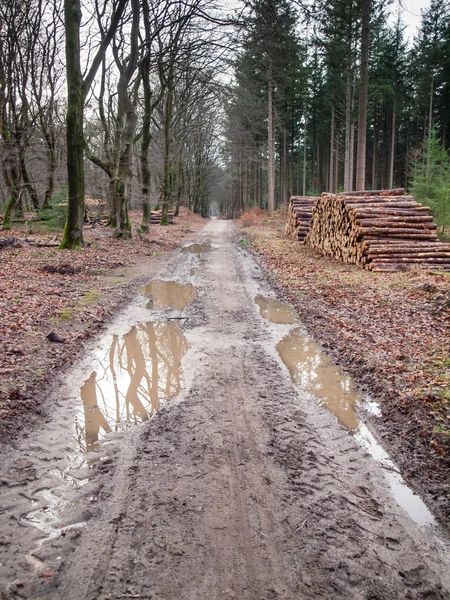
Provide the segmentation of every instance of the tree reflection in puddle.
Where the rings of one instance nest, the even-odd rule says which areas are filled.
[[[113,335],[109,348],[95,357],[95,368],[80,390],[83,414],[76,421],[76,433],[78,441],[83,451],[94,451],[106,434],[145,421],[169,399],[178,394],[182,386],[181,369],[181,360],[187,349],[187,342],[177,324],[161,322],[156,322],[135,325],[128,333],[122,336]]]

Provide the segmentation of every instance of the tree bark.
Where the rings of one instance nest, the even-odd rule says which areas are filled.
[[[396,136],[395,138],[396,128],[396,106],[395,91],[393,98],[392,121],[391,143],[390,160],[390,167],[389,184],[389,188],[392,189],[393,187],[395,155],[395,142]]]
[[[307,126],[306,115],[305,113],[304,134],[303,156],[303,196],[306,196],[306,172],[307,164],[306,166],[307,160]]]
[[[269,73],[268,84],[268,212],[269,216],[273,215],[275,207],[275,144],[274,137],[273,114],[273,89],[272,74],[270,69]]]
[[[84,140],[83,125],[84,95],[80,61],[80,43],[79,32],[81,20],[81,8],[79,0],[65,0],[66,59],[66,68],[68,97],[66,124],[67,164],[68,188],[68,216],[60,249],[81,247],[83,240],[82,233],[84,218],[84,196],[85,192],[84,171]]]
[[[64,0],[64,12],[66,43],[66,70],[68,97],[67,102],[66,129],[68,192],[68,215],[60,249],[67,249],[80,247],[83,243],[84,199],[85,191],[84,166],[84,134],[83,130],[84,106],[86,95],[90,88],[109,44],[117,28],[128,0],[120,0],[112,17],[108,31],[103,39],[84,81],[82,76],[80,60],[80,39],[81,7],[80,0]]]
[[[359,111],[358,124],[357,170],[356,171],[356,186],[357,190],[365,190],[366,152],[367,124],[368,88],[368,68],[369,46],[370,14],[371,0],[363,0],[362,21],[361,52],[360,79]]]
[[[173,98],[173,92],[172,87],[173,83],[169,77],[166,96],[164,122],[164,164],[161,205],[162,211],[160,225],[164,226],[168,225],[168,214],[171,197],[170,174],[170,141]]]
[[[353,88],[352,58],[351,45],[351,40],[349,44],[347,59],[347,70],[346,93],[346,111],[345,134],[345,144],[344,167],[344,190],[347,191],[351,190],[351,180],[350,176],[351,170],[351,157],[352,153],[351,151],[352,137],[351,133],[352,121],[352,110]]]
[[[334,171],[335,149],[335,108],[333,103],[330,110],[332,110],[331,115],[331,121],[330,144],[329,169],[328,168],[329,173],[329,177],[328,188],[330,192],[334,192]]]

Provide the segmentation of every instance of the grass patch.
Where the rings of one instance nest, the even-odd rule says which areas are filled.
[[[64,309],[59,315],[59,319],[64,321],[67,320],[72,320],[74,317],[74,310],[72,309]]]
[[[92,304],[98,302],[101,296],[101,293],[95,290],[88,290],[84,292],[83,293],[83,301],[87,304]]]

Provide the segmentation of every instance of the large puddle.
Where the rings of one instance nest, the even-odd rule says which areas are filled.
[[[168,400],[179,393],[182,385],[181,372],[181,360],[187,349],[187,341],[176,323],[157,322],[137,324],[125,335],[113,335],[110,344],[95,356],[92,372],[80,390],[82,409],[76,423],[76,433],[78,442],[83,451],[88,452],[95,450],[106,434],[145,421]]]
[[[357,429],[359,420],[355,411],[356,404],[361,398],[356,390],[351,378],[347,376],[333,363],[332,359],[321,351],[319,346],[298,329],[296,329],[278,343],[277,348],[279,355],[289,370],[293,381],[304,389],[314,394],[319,400],[319,404],[324,406],[336,415],[340,423],[350,429]]]
[[[363,400],[361,395],[356,389],[352,379],[341,370],[332,360],[329,356],[323,353],[318,345],[299,329],[294,329],[291,333],[282,339],[277,345],[278,353],[290,372],[292,380],[302,388],[310,392],[317,398],[320,405],[325,407],[336,416],[339,422],[353,432],[355,440],[383,467],[385,476],[393,496],[397,502],[418,525],[436,525],[435,519],[422,500],[406,484],[389,456],[368,429],[361,421],[357,412],[357,405]],[[368,407],[373,414],[377,414],[378,408],[374,410],[372,401]]]
[[[296,312],[289,306],[275,299],[265,297],[261,295],[255,297],[255,302],[259,307],[261,316],[274,323],[281,324],[291,324],[295,322],[296,318]]]
[[[141,293],[150,298],[147,307],[153,310],[163,310],[171,308],[178,310],[184,310],[197,296],[197,291],[191,283],[183,284],[172,281],[161,280],[157,279],[152,281],[140,289]]]

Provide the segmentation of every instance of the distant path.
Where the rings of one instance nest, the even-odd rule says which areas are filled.
[[[428,531],[417,528],[389,496],[379,467],[358,447],[351,436],[332,417],[295,388],[275,351],[275,344],[288,328],[263,321],[253,300],[257,293],[272,293],[259,267],[234,241],[235,232],[233,222],[213,220],[197,235],[197,242],[211,241],[213,249],[200,255],[197,272],[191,261],[176,253],[163,277],[194,282],[199,297],[186,310],[185,334],[190,347],[183,362],[185,388],[179,399],[169,403],[156,418],[139,428],[126,431],[110,454],[110,464],[95,481],[97,499],[90,509],[89,525],[78,538],[60,546],[65,563],[43,592],[38,585],[31,596],[59,600],[112,600],[130,598],[161,600],[257,600],[314,598],[355,600],[436,599],[450,598],[450,561],[439,541]]]

